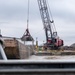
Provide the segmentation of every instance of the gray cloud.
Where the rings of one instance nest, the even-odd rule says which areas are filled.
[[[26,17],[27,13],[26,10],[27,12],[27,0],[21,0],[23,1],[15,0],[0,0],[0,19],[9,20],[20,20],[18,19],[22,20]],[[26,3],[26,4],[25,5],[25,3]]]
[[[27,22],[26,24],[27,18],[27,0],[0,0],[0,28],[2,29],[2,33],[3,35],[12,36],[21,37],[23,34],[27,26]],[[65,45],[69,44],[69,45],[74,42],[75,42],[75,33],[74,35],[75,31],[75,9],[74,11],[75,4],[75,0],[48,0],[49,5],[51,9],[52,14],[54,18],[57,31],[58,31],[58,35],[63,39],[64,39],[65,43]],[[44,40],[45,40],[45,34],[43,28],[42,20],[41,19],[38,5],[37,0],[30,0],[30,18],[29,27],[30,31],[34,38],[38,37],[41,42]],[[38,35],[37,33],[38,31]]]

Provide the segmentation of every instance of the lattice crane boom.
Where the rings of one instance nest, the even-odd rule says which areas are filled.
[[[40,13],[41,14],[42,22],[43,22],[44,28],[45,29],[45,34],[46,34],[46,44],[47,44],[47,46],[50,46],[51,47],[54,48],[54,47],[57,47],[57,48],[63,45],[63,40],[59,39],[59,38],[57,38],[57,34],[56,34],[56,36],[54,36],[54,31],[52,30],[52,26],[51,26],[53,22],[53,21],[51,21],[50,16],[48,11],[47,3],[46,0],[37,0],[38,2]],[[57,33],[57,32],[56,33]]]
[[[50,34],[52,39],[52,33],[53,35],[51,28],[51,23],[49,15],[47,6],[46,1],[47,0],[38,0],[39,7],[41,15],[42,20],[44,27],[46,36],[46,40],[48,40],[49,36],[48,38],[48,34],[50,37]]]

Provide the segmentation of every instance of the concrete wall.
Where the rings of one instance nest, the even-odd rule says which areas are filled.
[[[25,59],[29,58],[30,54],[30,50],[28,50],[26,46],[23,44],[19,42],[18,43],[18,47],[20,58],[21,59]]]
[[[16,39],[5,39],[4,42],[5,48],[4,49],[8,59],[19,59],[19,51],[17,46],[17,42]]]
[[[33,46],[27,46],[25,45],[21,42],[15,39],[5,39],[4,42],[5,46],[5,50],[4,48],[6,54],[9,59],[25,59],[29,58],[29,56],[33,54]]]

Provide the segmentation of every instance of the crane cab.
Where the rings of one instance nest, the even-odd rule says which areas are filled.
[[[58,37],[57,38],[49,39],[47,41],[47,47],[50,47],[52,49],[57,49],[62,46],[63,46],[63,40]]]

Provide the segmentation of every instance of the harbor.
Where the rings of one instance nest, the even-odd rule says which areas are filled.
[[[60,1],[37,0],[37,4],[34,0],[32,2],[29,0],[24,0],[20,1],[16,0],[9,0],[6,2],[3,0],[4,1],[0,1],[0,3],[2,2],[0,9],[0,48],[0,75],[75,75],[75,41],[74,34],[75,28],[73,23],[74,16],[73,16],[75,14],[70,11],[69,10],[71,6],[74,2],[70,5],[71,2],[69,2],[69,4],[64,1],[62,1],[62,4]],[[51,9],[50,9],[49,5],[53,7],[52,10],[53,12],[51,13]],[[67,7],[69,12],[66,13],[65,14]],[[71,7],[72,11],[74,6]],[[69,16],[70,16],[71,19],[69,21]],[[64,12],[62,11],[64,8]],[[57,14],[57,10],[59,11]],[[54,15],[54,18],[53,20],[53,16]],[[58,7],[56,6],[59,5]],[[51,3],[49,2],[51,1]],[[52,2],[53,1],[53,5]],[[26,13],[27,11],[27,15]],[[67,14],[71,14],[69,15]],[[72,13],[73,15],[71,15]],[[5,16],[6,14],[6,18]],[[64,20],[63,18],[64,16]],[[37,11],[34,11],[35,10]],[[55,19],[55,22],[54,20]],[[3,22],[4,21],[6,22]],[[56,24],[58,25],[55,25]]]

